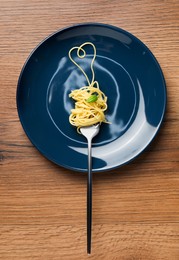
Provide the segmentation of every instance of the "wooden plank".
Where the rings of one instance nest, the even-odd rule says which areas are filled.
[[[55,0],[50,1],[44,0],[0,0],[0,23],[0,134],[0,259],[6,260],[37,259],[94,259],[127,260],[131,259],[142,260],[179,260],[179,254],[179,194],[178,190],[179,178],[179,86],[179,2],[175,0],[167,0],[163,1],[155,0],[137,0],[131,1],[125,0],[82,0],[75,1]],[[59,29],[77,23],[94,21],[112,24],[129,31],[143,41],[152,51],[161,65],[166,80],[168,101],[166,115],[162,127],[158,136],[145,152],[130,164],[106,173],[95,174],[94,178],[93,219],[93,243],[91,256],[86,256],[86,179],[85,174],[72,172],[57,166],[45,159],[32,145],[26,136],[19,121],[16,105],[16,86],[21,69],[26,59],[34,47],[47,36]]]

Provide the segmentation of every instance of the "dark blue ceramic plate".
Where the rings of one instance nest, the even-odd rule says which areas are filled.
[[[100,85],[101,90],[108,96],[108,109],[106,115],[111,124],[102,124],[99,135],[95,137],[93,147],[93,170],[97,172],[115,168],[128,162],[141,153],[148,145],[155,136],[161,124],[164,115],[166,104],[166,88],[164,78],[160,67],[156,59],[147,47],[133,35],[119,28],[113,26],[102,24],[91,23],[77,25],[60,30],[43,41],[31,54],[27,60],[23,68],[19,78],[17,92],[17,104],[20,120],[27,135],[36,148],[46,157],[57,164],[70,169],[80,171],[87,171],[87,144],[85,138],[77,133],[76,128],[69,124],[69,117],[70,111],[74,104],[68,95],[72,89],[79,88],[86,85],[85,78],[79,70],[68,58],[68,50],[74,46],[78,46],[87,41],[94,43],[97,50],[97,56],[94,67],[96,78]],[[89,65],[91,60],[93,49],[86,47],[87,55],[86,60],[78,60],[79,64],[84,68],[88,75],[90,75]]]

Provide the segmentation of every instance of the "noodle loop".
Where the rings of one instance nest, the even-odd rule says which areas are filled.
[[[78,47],[73,47],[69,52],[69,57],[72,62],[81,70],[87,80],[88,86],[81,87],[83,88],[73,90],[68,96],[75,100],[75,108],[71,110],[71,114],[70,115],[69,120],[71,124],[77,127],[77,131],[80,133],[79,128],[85,126],[89,126],[98,123],[107,122],[105,118],[104,112],[107,108],[107,98],[103,92],[99,89],[99,85],[97,81],[94,81],[95,76],[93,67],[94,61],[96,57],[96,50],[95,45],[89,42],[87,42]],[[77,50],[77,56],[82,59],[86,57],[86,51],[82,48],[87,45],[91,45],[93,47],[94,53],[93,60],[92,58],[91,65],[92,78],[91,83],[88,77],[82,68],[75,62],[71,56],[72,51]]]

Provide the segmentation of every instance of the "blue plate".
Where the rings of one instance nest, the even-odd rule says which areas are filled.
[[[78,46],[87,41],[94,43],[97,50],[97,55],[94,66],[95,74],[95,78],[99,83],[101,89],[108,97],[108,109],[106,113],[106,117],[111,124],[102,124],[99,135],[94,138],[93,142],[93,171],[103,171],[115,168],[129,162],[142,152],[156,135],[163,119],[166,105],[166,90],[165,81],[160,67],[157,61],[151,52],[141,41],[131,34],[119,28],[110,25],[94,23],[81,24],[66,28],[55,33],[47,38],[35,48],[28,58],[21,72],[18,83],[17,92],[17,107],[21,123],[27,135],[36,148],[47,158],[59,165],[72,170],[81,171],[87,171],[87,144],[85,138],[81,135],[77,133],[76,128],[69,124],[69,117],[70,111],[74,104],[68,95],[72,89],[79,88],[87,84],[81,72],[68,58],[68,51],[74,46]],[[87,57],[83,60],[78,60],[79,64],[83,67],[88,75],[90,75],[90,64],[93,51],[91,47],[86,47]]]

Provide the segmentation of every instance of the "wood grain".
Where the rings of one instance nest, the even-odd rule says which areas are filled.
[[[89,259],[132,260],[179,260],[179,255],[179,167],[179,4],[178,0],[145,0],[141,1],[117,0],[68,0],[30,0],[0,0],[0,98],[0,244],[0,259],[6,260],[37,259]],[[31,50],[42,40],[51,33],[63,27],[77,23],[93,21],[113,24],[131,32],[143,41],[152,51],[160,63],[166,80],[168,99],[166,116],[158,137],[143,154],[130,164],[110,172],[97,174],[94,177],[93,224],[93,247],[91,256],[86,256],[86,179],[84,174],[75,173],[56,166],[44,158],[32,145],[24,133],[19,121],[16,108],[16,87],[19,74],[24,63]]]

